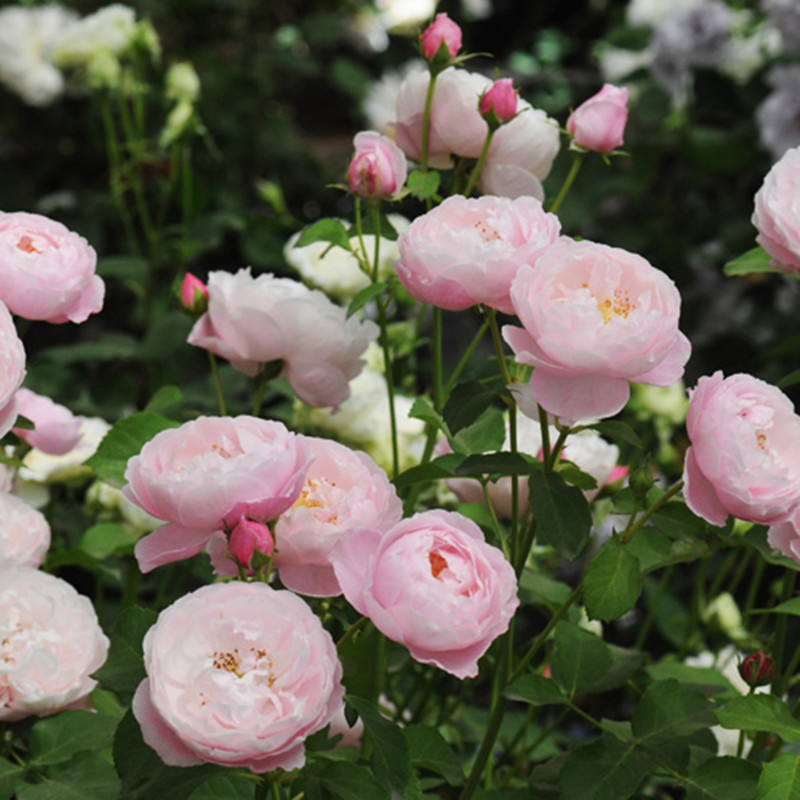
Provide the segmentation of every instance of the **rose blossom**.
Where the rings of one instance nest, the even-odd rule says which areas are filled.
[[[399,239],[400,258],[395,267],[402,284],[415,299],[448,310],[460,310],[479,304],[487,305],[506,313],[514,313],[509,293],[511,284],[522,264],[533,264],[539,254],[558,239],[560,228],[559,218],[544,211],[540,202],[530,196],[512,199],[489,196],[472,199],[454,195],[432,210],[416,219]]]
[[[800,273],[800,199],[798,199],[797,186],[800,179],[800,146],[787,151],[770,169],[755,197],[755,207],[751,221],[758,231],[756,240],[773,259],[772,266],[795,274]]]
[[[135,693],[132,709],[141,727],[144,740],[169,766],[191,766],[205,761],[262,773],[280,768],[290,770],[304,766],[304,740],[327,725],[342,703],[341,669],[331,637],[304,601],[287,591],[277,591],[262,583],[233,582],[209,585],[183,597],[162,612],[143,640],[144,659],[147,676]]]
[[[72,232],[60,223],[40,215],[21,212],[10,213],[0,212],[0,297],[12,313],[31,320],[42,320],[57,324],[69,321],[80,323],[102,308],[105,290],[103,280],[95,274],[97,254],[84,238]]]
[[[628,90],[606,83],[596,94],[577,107],[568,119],[567,128],[573,139],[573,143],[581,148],[602,153],[608,153],[621,146],[628,115]]]
[[[195,555],[203,549],[212,533],[225,525],[232,526],[244,515],[262,522],[271,521],[295,502],[304,484],[309,457],[305,443],[280,423],[247,416],[232,418],[202,417],[176,428],[162,431],[144,446],[140,454],[130,459],[126,469],[124,495],[142,509],[167,523],[136,543],[135,553],[141,570],[147,572],[158,566]]]
[[[355,153],[350,163],[347,174],[349,187],[354,194],[371,198],[388,198],[394,196],[402,189],[407,177],[407,169],[405,156],[398,146],[391,139],[374,131],[362,131],[354,137]]]
[[[493,640],[506,631],[518,604],[516,578],[512,568],[498,549],[487,544],[479,527],[458,513],[434,510],[421,513],[403,521],[384,533],[368,528],[356,529],[342,536],[334,549],[331,560],[346,599],[389,638],[405,645],[416,660],[436,666],[460,678],[473,677],[478,673],[478,659],[486,652]]]
[[[16,330],[12,317],[4,304],[0,301],[0,437],[4,436],[12,427],[17,415],[17,391],[24,378],[26,357],[24,348]]]
[[[267,274],[252,278],[249,268],[233,273],[217,271],[208,274],[209,304],[207,312],[196,322],[188,338],[189,343],[208,350],[230,361],[236,369],[250,376],[256,375],[262,364],[283,361],[282,375],[302,401],[314,407],[337,406],[349,396],[349,381],[361,371],[363,364],[361,357],[369,342],[377,337],[378,327],[370,320],[360,321],[354,317],[347,319],[345,309],[334,304],[321,292],[308,289],[301,283]]]
[[[795,413],[791,401],[779,389],[749,375],[738,374],[724,378],[719,370],[710,377],[701,377],[691,394],[686,426],[691,445],[686,454],[684,473],[686,503],[692,511],[714,525],[723,526],[729,514],[741,519],[767,524],[783,522],[800,502],[800,418]]]
[[[627,251],[587,241],[564,240],[548,248],[537,260],[535,268],[522,267],[511,285],[511,300],[523,327],[505,326],[502,333],[514,351],[517,361],[536,367],[527,388],[542,408],[565,421],[612,416],[622,409],[629,398],[629,381],[667,386],[680,380],[690,353],[690,343],[678,329],[680,296],[673,282],[643,258]]]
[[[0,494],[0,570],[5,570],[17,566],[23,566],[35,569],[40,566],[50,546],[51,536],[50,526],[43,514],[15,495],[4,492]]]
[[[64,455],[75,447],[80,438],[80,420],[67,408],[42,395],[37,394],[22,387],[16,394],[18,413],[33,422],[35,426],[33,430],[18,428],[12,429],[17,436],[31,446],[45,453],[53,455]]]
[[[442,44],[446,46],[450,59],[455,58],[462,46],[462,32],[459,26],[445,13],[439,13],[432,24],[420,35],[420,44],[423,55],[429,61],[435,58]]]
[[[99,626],[96,614],[88,598],[79,595],[71,585],[56,577],[29,567],[19,566],[0,572],[0,721],[10,722],[32,715],[48,715],[67,708],[88,707],[88,696],[98,682],[88,677],[105,662],[109,643]]]

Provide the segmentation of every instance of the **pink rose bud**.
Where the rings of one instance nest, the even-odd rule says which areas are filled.
[[[481,97],[479,107],[480,113],[489,123],[491,127],[496,127],[513,119],[517,110],[517,93],[510,78],[498,79]]]
[[[447,13],[440,13],[436,15],[434,22],[420,35],[420,42],[423,55],[428,61],[432,61],[438,54],[444,43],[450,59],[455,58],[462,46],[462,32],[459,26],[448,17]]]
[[[192,314],[198,315],[204,313],[208,305],[208,290],[206,285],[191,273],[186,273],[180,288],[179,296],[182,307],[187,311]]]
[[[602,153],[608,153],[621,146],[628,115],[628,90],[606,83],[599,92],[579,106],[568,119],[567,128],[573,139],[573,144],[581,148]]]
[[[248,519],[242,516],[231,532],[229,543],[229,550],[232,556],[243,566],[248,567],[255,550],[270,557],[274,550],[274,541],[268,526],[257,521]]]
[[[355,154],[349,166],[347,176],[350,189],[356,195],[373,198],[388,198],[394,196],[404,185],[407,174],[407,168],[405,156],[398,146],[389,138],[372,131],[364,131],[357,134],[354,139]]]
[[[743,659],[739,666],[739,671],[742,678],[748,685],[753,688],[770,684],[773,680],[775,676],[775,667],[772,661],[763,651],[760,650],[749,655]]]

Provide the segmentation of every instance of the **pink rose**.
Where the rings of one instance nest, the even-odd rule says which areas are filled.
[[[496,123],[504,123],[510,121],[515,116],[517,109],[517,93],[510,78],[498,79],[480,98],[479,110],[484,119],[494,113]]]
[[[102,308],[105,290],[103,280],[96,273],[96,253],[84,238],[72,232],[60,223],[43,216],[22,212],[8,213],[0,212],[0,296],[11,312],[30,320],[43,320],[51,323],[82,322]]]
[[[460,678],[473,677],[478,673],[478,659],[486,652],[493,640],[506,631],[519,602],[514,571],[499,550],[487,544],[479,527],[458,513],[434,510],[417,514],[384,533],[366,528],[352,531],[342,537],[334,549],[331,560],[346,599],[387,637],[406,646],[416,660],[436,666]]]
[[[641,257],[623,250],[585,241],[562,240],[540,255],[534,268],[522,267],[511,285],[511,300],[523,327],[505,326],[502,332],[519,362],[535,367],[528,388],[537,404],[564,421],[612,416],[623,408],[629,397],[629,381],[668,386],[680,380],[691,349],[687,339],[678,329],[680,296],[672,280]]]
[[[800,273],[800,205],[798,198],[797,188],[800,181],[800,147],[787,150],[781,158],[771,167],[755,197],[755,207],[751,221],[758,231],[756,240],[773,259],[770,265],[791,273]]]
[[[17,566],[23,566],[35,569],[39,567],[44,559],[50,546],[51,536],[50,527],[44,515],[17,496],[5,492],[0,494],[0,571]]]
[[[125,474],[128,484],[123,490],[124,496],[151,515],[168,522],[136,543],[135,553],[141,570],[147,572],[158,566],[193,556],[203,549],[214,531],[236,524],[242,515],[264,522],[274,519],[294,503],[303,487],[310,459],[305,443],[280,423],[244,416],[232,418],[202,417],[176,428],[162,431],[143,447],[141,453],[129,460]]]
[[[0,301],[0,437],[4,436],[12,427],[17,417],[17,392],[24,378],[26,357],[24,348],[18,336],[12,317],[4,304]]]
[[[462,46],[462,32],[459,26],[445,13],[439,13],[432,24],[420,35],[420,44],[423,55],[429,61],[433,60],[442,44],[444,44],[451,59],[457,55]]]
[[[247,769],[261,773],[281,768],[289,771],[304,766],[304,740],[327,725],[342,704],[341,668],[332,639],[304,601],[287,591],[277,591],[262,583],[233,582],[209,585],[183,597],[162,612],[143,640],[146,679],[139,685],[131,704],[146,743],[170,766],[189,766],[206,762]]]
[[[448,310],[461,310],[479,304],[487,305],[506,313],[514,313],[509,293],[513,279],[522,265],[532,264],[545,249],[558,239],[560,228],[559,218],[544,211],[540,202],[532,197],[521,197],[514,200],[491,196],[469,199],[461,195],[454,195],[429,212],[417,218],[399,239],[400,258],[395,267],[402,284],[415,299]]]
[[[276,526],[277,553],[274,563],[285,586],[294,591],[316,597],[336,596],[342,591],[330,562],[331,553],[337,541],[348,531],[355,528],[369,527],[382,532],[402,519],[402,505],[385,472],[365,453],[354,451],[332,440],[310,437],[303,437],[314,460],[309,468],[305,485],[294,505],[281,515]]]
[[[268,556],[272,555],[274,551],[274,541],[268,526],[264,524],[242,516],[232,529],[229,541],[229,550],[231,555],[241,566],[250,567],[252,557],[256,551]]]
[[[188,338],[190,344],[206,349],[230,361],[236,369],[250,376],[255,376],[262,365],[272,362],[283,362],[282,374],[303,403],[318,407],[337,406],[349,397],[349,381],[361,372],[364,363],[361,357],[370,341],[377,337],[378,329],[373,322],[352,317],[347,320],[345,309],[334,304],[321,292],[308,289],[300,282],[265,274],[252,278],[249,267],[234,274],[218,271],[208,274],[209,304],[207,312],[196,322]]]
[[[600,91],[580,105],[570,116],[566,126],[573,139],[573,143],[581,148],[602,153],[608,153],[621,146],[628,115],[628,90],[606,83]]]
[[[70,584],[52,575],[27,567],[19,566],[0,572],[0,722],[10,722],[32,715],[45,716],[64,709],[89,706],[88,695],[98,683],[89,676],[105,663],[109,642],[99,626],[96,614],[89,599],[80,595]]]
[[[777,523],[787,519],[800,502],[800,420],[790,400],[779,389],[749,375],[737,374],[724,379],[720,371],[709,377],[701,377],[691,394],[686,426],[691,445],[686,454],[684,472],[684,497],[690,510],[714,525],[723,526],[729,514],[741,519],[767,524]]]
[[[33,422],[36,427],[32,430],[13,427],[13,432],[30,446],[50,455],[64,455],[73,449],[80,439],[80,420],[67,408],[42,395],[37,394],[22,387],[17,393],[17,412]]]
[[[179,295],[181,306],[187,311],[192,314],[201,314],[206,310],[208,302],[208,288],[204,283],[191,273],[186,273],[181,284]]]
[[[406,157],[398,146],[389,138],[373,131],[362,131],[354,137],[355,153],[350,163],[347,174],[349,187],[354,194],[371,198],[388,198],[397,194],[404,186],[407,175]]]

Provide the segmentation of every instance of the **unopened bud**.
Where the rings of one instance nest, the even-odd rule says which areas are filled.
[[[440,13],[435,16],[434,22],[420,35],[420,43],[423,56],[429,61],[444,59],[449,61],[457,55],[462,45],[462,32],[459,26],[445,13]],[[443,44],[446,50],[440,52]]]
[[[357,134],[354,139],[355,154],[349,166],[347,176],[350,189],[353,193],[363,197],[378,198],[388,198],[394,196],[404,185],[407,174],[406,158],[398,146],[389,138],[373,131],[364,131]]]
[[[208,289],[204,283],[191,273],[186,273],[182,282],[179,293],[181,305],[185,310],[194,315],[199,315],[206,311],[208,303]]]
[[[511,79],[505,78],[496,81],[481,97],[479,103],[479,111],[489,125],[491,130],[495,130],[501,125],[509,121],[515,117],[517,110],[517,94]]]
[[[256,521],[241,517],[231,532],[228,547],[230,553],[238,563],[245,567],[249,567],[252,558],[255,551],[271,557],[274,550],[274,541],[271,533],[267,525]]]
[[[739,671],[742,678],[748,685],[753,688],[769,684],[775,679],[775,667],[773,661],[762,651],[760,650],[745,657],[741,662],[739,666]]]

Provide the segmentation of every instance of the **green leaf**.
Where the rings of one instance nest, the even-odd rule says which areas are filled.
[[[55,764],[68,760],[78,753],[90,750],[94,751],[111,747],[116,726],[116,719],[87,711],[63,711],[63,712],[36,722],[31,731],[30,742],[31,762],[38,765],[48,765]]]
[[[553,677],[570,697],[591,684],[598,681],[611,669],[613,662],[608,646],[597,636],[569,623],[561,622],[556,628],[554,636],[555,648],[551,662]]]
[[[564,604],[572,592],[571,587],[563,582],[555,580],[542,572],[525,569],[520,577],[520,587],[526,594],[526,600],[535,605],[542,605],[554,611]]]
[[[419,419],[433,426],[446,434],[447,430],[440,415],[434,408],[430,401],[424,397],[417,397],[408,413],[408,417]]]
[[[754,610],[752,613],[769,613],[795,615],[800,616],[800,597],[796,597],[782,603],[772,608]]]
[[[161,431],[169,428],[178,427],[179,423],[174,422],[159,415],[146,412],[137,412],[115,423],[103,439],[94,455],[86,461],[86,465],[95,470],[97,477],[110,483],[115,486],[120,486],[125,484],[124,474],[128,460],[139,453],[144,445]]]
[[[588,473],[584,472],[576,465],[571,462],[564,460],[560,460],[556,468],[557,473],[569,484],[577,487],[582,491],[590,491],[596,489],[598,485],[596,479]]]
[[[174,409],[183,402],[183,393],[179,387],[171,385],[166,385],[159,388],[151,398],[144,410],[146,412],[157,414],[162,414],[166,411]]]
[[[643,588],[643,580],[638,561],[621,543],[619,537],[614,536],[605,543],[587,569],[584,584],[584,602],[589,617],[607,622],[618,618],[635,606]]]
[[[800,370],[794,370],[779,380],[776,384],[782,391],[789,387],[800,383]]]
[[[444,407],[442,416],[452,434],[457,434],[460,430],[473,424],[499,396],[497,388],[478,381],[470,381],[457,385],[451,392]]]
[[[590,683],[583,691],[591,693],[603,693],[624,685],[643,666],[646,654],[637,650],[623,648],[613,645],[607,645],[612,662],[611,668],[599,679]]]
[[[572,752],[565,762],[560,781],[561,796],[570,800],[625,800],[633,795],[641,782],[655,766],[647,753],[631,742],[623,742],[608,734],[604,734],[601,738]]]
[[[134,692],[145,675],[142,652],[142,639],[149,628],[155,623],[157,616],[154,611],[136,606],[129,606],[122,611],[111,634],[109,654],[105,664],[93,675],[104,688],[124,692]]]
[[[86,530],[80,541],[80,548],[91,557],[99,560],[103,560],[111,555],[120,551],[126,551],[133,547],[139,537],[134,533],[132,533],[119,523],[99,523]]]
[[[717,721],[725,728],[772,733],[780,737],[789,744],[800,742],[800,722],[793,717],[783,702],[772,694],[753,694],[747,696],[733,699],[720,708],[715,710]]]
[[[351,763],[319,761],[308,765],[302,770],[302,778],[292,783],[293,797],[297,797],[302,792],[316,798],[318,794],[311,794],[306,788],[309,784],[320,783],[336,800],[384,800],[387,796],[386,791],[368,768]]]
[[[100,257],[97,262],[97,274],[104,278],[112,277],[129,284],[143,284],[147,273],[147,261],[143,258],[132,256]]]
[[[359,311],[371,300],[380,294],[387,288],[388,284],[384,282],[378,282],[369,285],[358,292],[353,298],[348,306],[345,318],[349,318]]]
[[[61,345],[45,349],[37,354],[39,358],[50,360],[63,365],[86,361],[103,361],[132,358],[136,355],[139,345],[139,339],[129,335],[111,331],[105,333],[102,339],[95,342],[86,342],[70,345]]]
[[[218,775],[207,778],[190,796],[189,800],[250,800],[254,797],[256,784],[250,779],[232,774],[230,775]]]
[[[452,786],[459,786],[464,778],[463,768],[459,759],[436,728],[424,725],[410,725],[401,729],[407,743],[410,761],[413,766],[434,772],[441,776]]]
[[[525,702],[535,706],[565,704],[567,699],[557,684],[553,679],[531,673],[520,677],[507,687],[504,693],[509,699]]]
[[[304,247],[319,241],[328,242],[352,253],[350,238],[344,225],[340,220],[332,218],[323,218],[304,229],[294,246],[296,248]]]
[[[515,475],[527,475],[538,468],[520,454],[507,452],[496,452],[498,453],[476,454],[467,456],[456,469],[456,475],[468,477],[490,476],[495,477]]]
[[[17,800],[88,800],[118,800],[120,792],[120,781],[112,765],[96,753],[80,753],[62,768],[49,770],[47,781],[33,785],[25,783],[17,784]]]
[[[779,566],[795,571],[800,571],[800,564],[792,559],[787,557],[770,547],[767,541],[767,527],[762,525],[754,525],[743,537],[744,541],[750,546],[757,550],[760,555],[767,563]]]
[[[16,765],[0,757],[0,800],[11,800],[14,794],[15,787],[18,781],[23,775],[25,771],[25,767]]]
[[[425,482],[454,477],[456,468],[464,459],[463,455],[452,453],[437,458],[427,463],[413,467],[401,473],[392,481],[397,489],[402,489],[417,483]]]
[[[468,426],[461,429],[458,434],[453,437],[451,441],[454,451],[473,454],[478,454],[490,451],[496,451],[502,448],[506,434],[505,422],[503,413],[498,408],[488,408],[477,420]]]
[[[771,762],[763,764],[761,776],[756,789],[755,800],[800,800],[800,754],[786,752],[780,754]]]
[[[754,763],[730,756],[709,759],[690,772],[689,777],[695,786],[702,790],[704,798],[714,798],[714,800],[752,800],[759,777],[759,767]]]
[[[642,441],[633,429],[628,424],[617,421],[604,421],[588,426],[598,431],[602,435],[612,440],[617,443],[626,443],[640,450],[644,448]]]
[[[440,179],[440,174],[435,171],[429,171],[425,173],[418,170],[414,170],[408,175],[407,182],[407,186],[410,192],[419,199],[424,200],[435,197],[439,187]]]
[[[652,746],[658,746],[672,739],[689,735],[715,724],[706,695],[692,688],[683,686],[676,680],[668,679],[654,683],[649,686],[636,709],[631,720],[633,733],[640,741]]]
[[[771,256],[761,247],[759,246],[748,251],[734,259],[728,262],[724,266],[724,273],[728,276],[743,276],[755,273],[782,272],[781,270],[770,267]]]
[[[581,491],[576,487],[568,485],[558,473],[533,472],[529,480],[530,494],[530,506],[533,510],[537,523],[536,536],[539,541],[551,545],[563,556],[569,559],[575,558],[584,548],[589,539],[592,522],[589,506]]]
[[[740,693],[736,690],[727,678],[717,669],[713,667],[702,667],[689,665],[675,659],[674,655],[670,654],[660,661],[647,667],[646,671],[654,681],[661,681],[671,678],[677,680],[684,685],[696,687],[707,694],[728,695],[732,697],[739,697]]]

